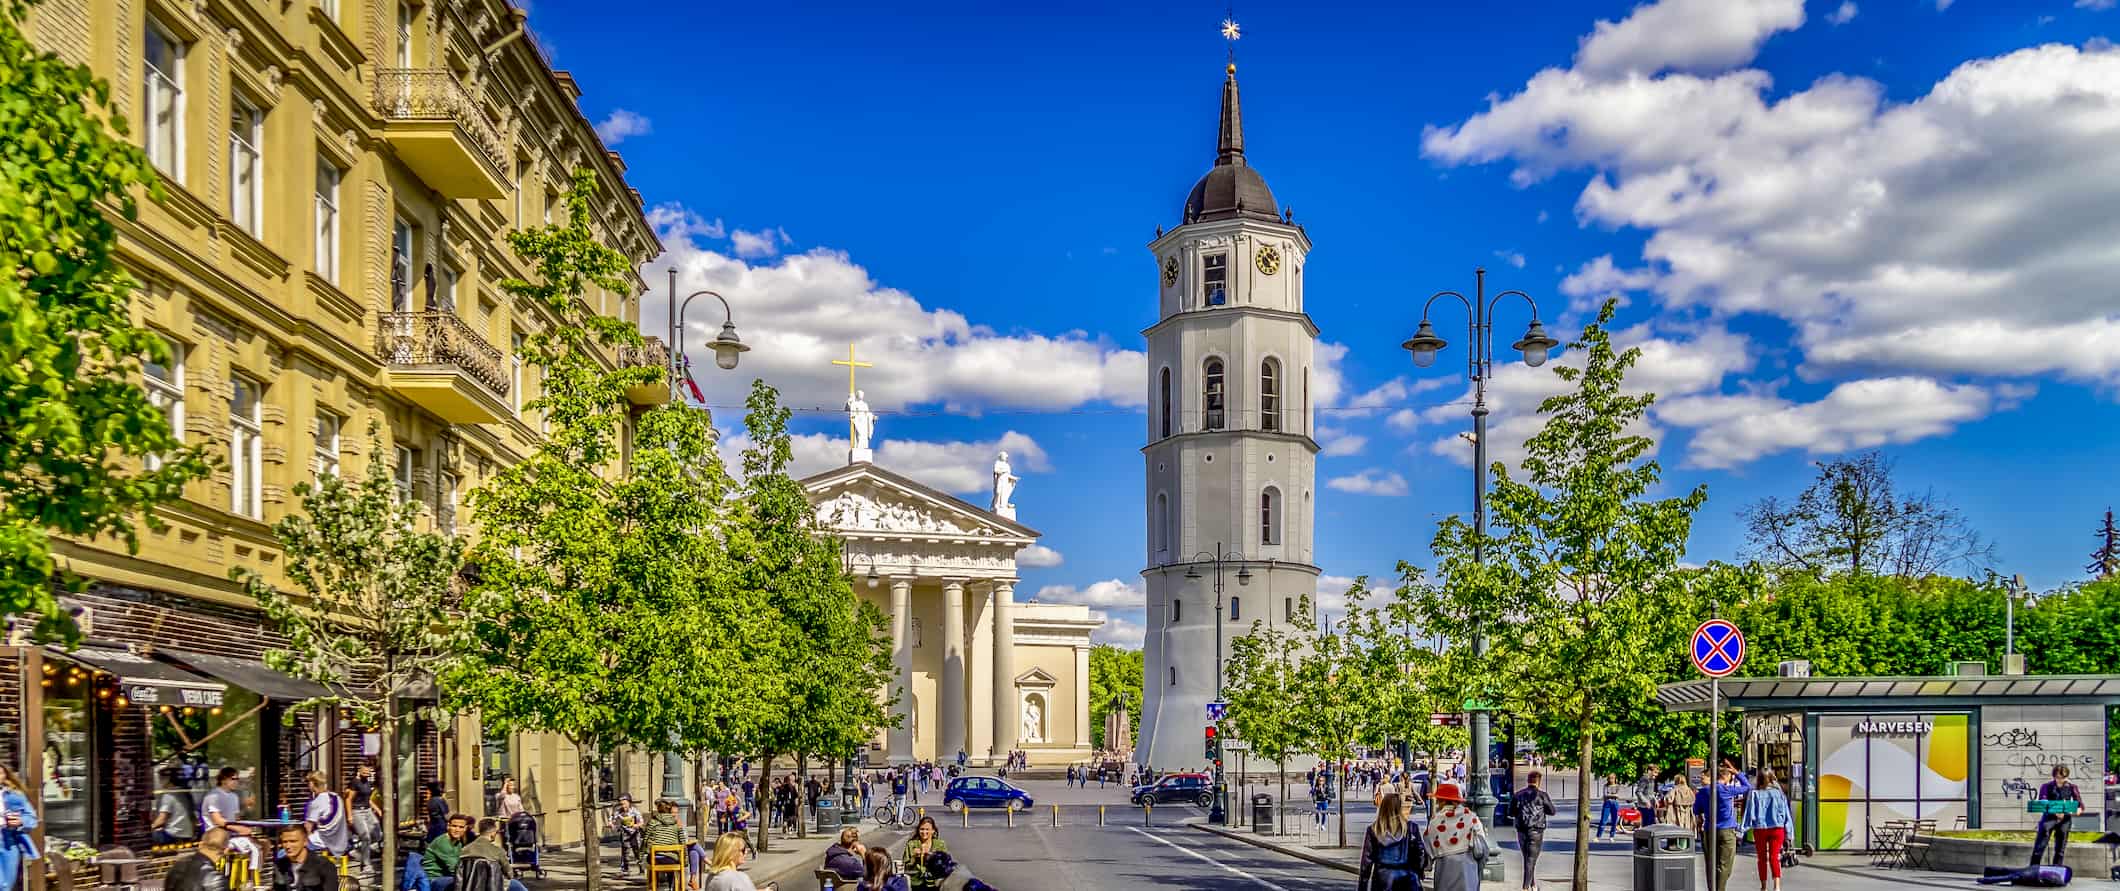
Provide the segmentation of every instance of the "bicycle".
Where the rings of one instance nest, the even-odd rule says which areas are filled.
[[[910,804],[903,802],[894,805],[886,801],[875,808],[872,815],[880,826],[911,826],[915,822],[914,811]]]

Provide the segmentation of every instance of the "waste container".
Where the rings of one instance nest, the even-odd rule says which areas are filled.
[[[818,798],[815,808],[815,831],[819,833],[826,833],[836,829],[840,822],[839,811],[836,796],[825,795]]]
[[[1696,848],[1694,835],[1685,828],[1667,824],[1654,824],[1637,829],[1634,834],[1633,891],[1695,891],[1698,872],[1694,867]]]
[[[1262,793],[1252,795],[1252,820],[1254,832],[1260,834],[1272,834],[1274,826],[1274,803],[1271,795]]]

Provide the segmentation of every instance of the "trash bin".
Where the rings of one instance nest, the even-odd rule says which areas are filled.
[[[827,796],[818,797],[815,808],[815,831],[821,834],[831,831],[840,824],[836,796]]]
[[[1271,795],[1264,793],[1258,793],[1251,796],[1253,832],[1260,834],[1272,834],[1274,827],[1274,803]]]
[[[1695,867],[1696,839],[1689,830],[1675,825],[1655,824],[1637,829],[1634,834],[1634,891],[1695,891],[1698,872]]]

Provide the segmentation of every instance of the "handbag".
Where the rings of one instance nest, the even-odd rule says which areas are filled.
[[[1484,832],[1472,836],[1469,852],[1475,861],[1484,864],[1492,853],[1488,840]]]

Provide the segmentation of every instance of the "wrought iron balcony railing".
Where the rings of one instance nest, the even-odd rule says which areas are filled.
[[[380,313],[378,332],[378,356],[390,365],[451,365],[461,370],[502,398],[509,394],[510,382],[503,354],[451,312],[439,310]]]
[[[509,170],[505,142],[500,131],[487,117],[453,72],[446,69],[419,69],[385,68],[375,72],[374,105],[378,113],[392,121],[452,121],[462,128],[481,153],[496,170]]]

